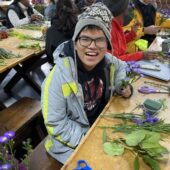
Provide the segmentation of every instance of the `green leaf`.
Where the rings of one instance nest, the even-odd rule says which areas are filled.
[[[159,165],[157,161],[146,155],[144,156],[143,157],[143,158],[145,162],[146,163],[150,166],[152,170],[161,170]]]
[[[104,129],[103,132],[103,137],[102,135],[103,139],[103,143],[106,143],[107,141],[107,136],[106,129]]]
[[[160,138],[160,134],[155,132],[145,131],[147,132],[145,138],[144,142],[152,143],[156,143],[159,142]]]
[[[138,131],[133,131],[132,133],[127,135],[125,139],[126,139],[126,144],[129,146],[137,146],[145,137],[145,135],[146,131],[144,130],[136,130]]]
[[[139,170],[140,166],[139,163],[139,159],[137,155],[134,160],[134,170]]]
[[[112,156],[121,155],[124,153],[124,147],[122,145],[115,143],[111,142],[107,142],[103,144],[103,148],[105,153]]]
[[[142,142],[141,144],[141,148],[145,149],[149,148],[148,149],[152,148],[156,148],[160,147],[159,140],[160,142],[160,134],[155,132],[144,131],[146,132],[145,138]]]
[[[154,156],[158,156],[160,154],[168,154],[169,152],[166,148],[160,145],[158,146],[160,147],[154,148],[149,148],[145,150],[150,154],[148,155]]]

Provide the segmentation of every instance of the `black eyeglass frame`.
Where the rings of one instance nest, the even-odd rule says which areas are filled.
[[[95,38],[95,39],[89,37],[83,36],[81,36],[76,39],[78,39],[81,46],[85,47],[89,47],[90,46],[92,42],[94,42],[96,47],[101,48],[101,49],[107,47],[107,39],[104,37]],[[83,38],[85,40],[90,40],[89,42],[85,42],[88,44],[83,44],[83,40],[82,42]],[[102,43],[103,41],[103,43],[102,47],[100,44],[97,43]],[[102,41],[100,41],[101,39]]]

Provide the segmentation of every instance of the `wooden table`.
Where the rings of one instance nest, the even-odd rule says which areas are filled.
[[[8,59],[5,60],[5,64],[4,66],[0,66],[0,73],[2,77],[0,80],[1,81],[3,80],[6,75],[7,73],[8,75],[9,70],[13,68],[16,70],[18,74],[16,75],[15,76],[15,80],[17,76],[20,77],[24,78],[39,94],[40,92],[40,90],[33,81],[31,81],[25,73],[26,69],[27,69],[32,66],[33,63],[43,55],[45,51],[44,46],[45,46],[45,42],[43,41],[25,40],[28,42],[33,43],[31,42],[36,42],[40,43],[41,49],[30,49],[22,48],[22,49],[17,47],[22,40],[16,37],[10,37],[6,39],[4,39],[1,41],[0,42],[0,48],[3,48],[17,55],[19,54],[21,57],[16,58]],[[41,31],[20,29],[14,29],[17,31],[23,33],[27,35],[30,35],[34,37],[39,37],[42,35]]]
[[[18,64],[23,62],[32,57],[35,57],[44,52],[44,48],[45,42],[41,41],[38,41],[40,44],[43,48],[41,50],[37,49],[30,49],[22,48],[22,49],[17,47],[22,40],[16,37],[9,37],[6,39],[2,39],[4,40],[0,41],[0,48],[4,48],[4,49],[8,50],[17,55],[19,54],[22,57],[16,58],[14,58],[5,60],[5,64],[4,66],[0,66],[0,73],[2,73],[7,70],[11,68],[12,68]],[[27,35],[37,36],[37,37],[42,35],[41,31],[29,30],[15,29],[19,32],[23,33]],[[28,42],[37,42],[37,41],[29,40],[25,40]]]
[[[103,118],[99,117],[96,121],[80,144],[72,155],[62,168],[62,170],[71,170],[76,168],[77,162],[78,160],[82,159],[86,160],[93,170],[132,170],[133,168],[133,164],[134,156],[131,152],[127,151],[122,155],[124,156],[117,156],[113,157],[105,154],[102,148],[102,136],[103,130],[97,127],[97,126],[108,125],[114,125],[118,123],[120,123],[120,121],[107,118]],[[169,122],[170,124],[170,115],[169,111],[170,107],[170,96],[167,94],[149,94],[145,95],[138,92],[137,88],[143,85],[144,85],[144,81],[150,81],[151,79],[152,78],[141,78],[141,79],[137,81],[134,85],[134,92],[133,96],[129,99],[125,99],[120,97],[113,97],[111,101],[107,105],[102,113],[105,114],[110,113],[114,113],[129,112],[134,108],[135,108],[137,104],[143,103],[145,99],[149,98],[152,99],[161,99],[165,98],[167,103],[168,109],[167,109],[159,114],[159,117],[164,118],[165,122]],[[160,163],[161,170],[169,170],[170,168],[170,156],[168,161],[164,163]],[[150,170],[150,169],[140,158],[140,170]],[[162,144],[170,151],[170,137],[168,137]],[[112,138],[121,136],[120,135],[120,133],[116,133],[113,135],[110,130],[110,132]],[[152,79],[153,80],[157,82],[166,84],[165,82],[159,81],[155,79]]]

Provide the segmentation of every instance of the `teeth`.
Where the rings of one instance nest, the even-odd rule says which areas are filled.
[[[88,54],[86,55],[96,56],[98,54],[93,52],[89,52],[85,54]]]

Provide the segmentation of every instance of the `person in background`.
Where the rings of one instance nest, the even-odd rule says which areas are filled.
[[[123,27],[124,31],[128,31],[135,22],[140,22],[140,26],[138,28],[136,33],[136,37],[134,41],[129,43],[128,46],[128,50],[129,52],[133,52],[137,50],[136,46],[135,45],[135,41],[139,39],[143,39],[148,41],[148,45],[150,45],[153,41],[155,39],[156,35],[160,30],[162,28],[170,28],[170,19],[166,19],[166,20],[162,22],[163,15],[162,17],[160,13],[159,13],[155,7],[154,5],[153,7],[154,2],[150,0],[133,0],[132,2],[134,3],[133,12],[134,17],[131,19],[130,23]]]
[[[26,24],[30,23],[34,21],[39,21],[43,19],[43,16],[37,11],[31,7],[30,2],[29,0],[14,0],[10,6],[8,7],[6,16],[7,20],[7,27],[10,28]]]
[[[53,58],[53,53],[57,46],[67,40],[71,39],[73,35],[75,26],[77,22],[78,9],[72,0],[58,0],[58,1],[56,4],[56,14],[54,18],[52,20],[51,27],[47,30],[46,35],[46,45],[45,50],[46,48],[46,53],[50,63],[52,64],[54,63]]]
[[[56,12],[56,5],[55,0],[47,0],[46,4],[47,2],[47,6],[46,6],[44,11],[44,15],[46,19],[50,20],[55,16]]]
[[[112,50],[110,38],[111,39],[110,31],[112,18],[112,15],[106,6],[102,3],[96,3],[87,8],[79,17],[77,22],[72,40],[63,43],[54,51],[55,65],[49,75],[44,82],[42,86],[41,104],[45,125],[48,132],[48,136],[45,145],[47,152],[54,158],[63,163],[67,160],[77,146],[85,135],[92,124],[100,114],[114,92],[116,92],[126,98],[130,97],[132,94],[132,86],[128,85],[126,86],[122,86],[122,82],[126,77],[126,63],[106,52],[108,48]]]
[[[86,7],[90,6],[94,3],[98,2],[98,0],[79,0],[75,1],[75,2],[78,8],[80,13],[82,13],[85,9]]]
[[[134,31],[130,32],[130,36],[128,33],[126,34],[125,35],[122,26],[122,20],[125,13],[128,7],[129,1],[130,0],[103,0],[104,4],[105,3],[112,13],[114,17],[112,21],[111,40],[113,48],[114,49],[113,54],[118,58],[124,61],[135,61],[143,59],[153,59],[157,58],[158,54],[155,52],[148,52],[150,51],[143,52],[143,51],[130,54],[126,54],[127,43],[134,38]],[[130,37],[131,35],[131,39]]]
[[[158,6],[156,0],[150,0],[150,3],[156,10]]]

